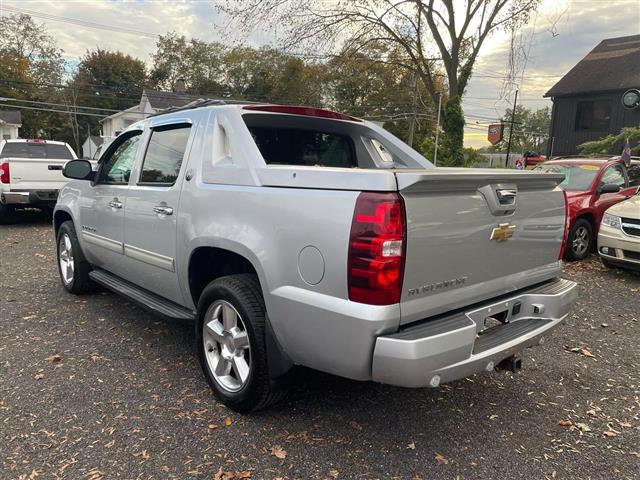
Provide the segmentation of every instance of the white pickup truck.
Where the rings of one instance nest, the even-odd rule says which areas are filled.
[[[52,208],[56,202],[59,190],[68,182],[62,175],[63,166],[69,161],[77,158],[75,153],[69,145],[63,142],[38,139],[14,139],[0,141],[0,224],[13,222],[15,208],[34,207],[44,209]]]

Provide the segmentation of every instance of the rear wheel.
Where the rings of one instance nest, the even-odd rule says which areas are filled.
[[[202,293],[198,306],[198,321],[196,325],[196,349],[199,362],[208,382],[218,398],[228,407],[239,412],[248,412],[262,409],[283,398],[285,394],[284,390],[275,387],[269,377],[265,336],[265,327],[266,315],[264,303],[256,275],[242,274],[222,277],[211,282]]]
[[[57,236],[57,258],[58,269],[62,285],[69,293],[80,294],[89,292],[94,289],[95,285],[88,276],[92,266],[85,259],[76,236],[74,225],[72,221],[66,221],[60,226]]]
[[[593,243],[593,234],[590,222],[585,219],[578,219],[571,228],[567,240],[566,259],[572,261],[581,260],[587,257],[591,251]]]

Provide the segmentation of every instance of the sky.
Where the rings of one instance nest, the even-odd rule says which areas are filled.
[[[465,129],[465,146],[479,147],[487,145],[486,132],[489,123],[499,120],[506,108],[512,106],[515,89],[519,90],[518,103],[533,109],[551,106],[551,101],[542,97],[549,88],[603,39],[635,34],[640,31],[640,0],[542,0],[525,27],[514,33],[499,30],[488,38],[478,59],[463,102],[467,125]],[[80,58],[88,50],[99,48],[121,51],[149,62],[151,53],[155,50],[156,35],[170,31],[208,41],[239,42],[244,41],[253,46],[266,45],[273,41],[273,35],[265,31],[256,31],[248,37],[223,35],[220,27],[226,22],[210,0],[184,1],[136,0],[0,0],[0,14],[6,15],[20,11],[31,14],[38,23],[44,23],[63,51],[70,65],[77,65]],[[512,83],[505,82],[505,76],[513,70],[508,69],[512,38],[519,53]]]

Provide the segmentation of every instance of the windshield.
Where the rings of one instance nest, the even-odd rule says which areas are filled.
[[[0,154],[0,157],[5,158],[13,157],[14,158],[29,158],[52,159],[63,159],[68,160],[73,159],[73,155],[66,145],[41,143],[19,142],[6,143]]]
[[[572,191],[583,191],[588,190],[591,186],[600,169],[597,165],[574,165],[552,164],[544,164],[536,167],[534,170],[552,173],[560,173],[564,175],[564,179],[559,186],[565,190]]]

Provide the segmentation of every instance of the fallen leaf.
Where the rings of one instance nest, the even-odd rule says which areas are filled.
[[[213,480],[233,480],[235,477],[235,473],[230,471],[223,471],[221,467],[213,476]]]
[[[436,452],[435,457],[436,461],[440,464],[444,464],[445,465],[449,463],[449,462],[444,456],[444,455],[438,452]]]
[[[493,414],[488,418],[491,420],[498,418],[498,415],[497,414]]]
[[[330,477],[335,479],[338,478],[339,474],[339,471],[334,469],[333,469],[329,471],[329,475]]]
[[[208,429],[212,430],[216,430],[216,429],[220,428],[220,425],[216,424],[209,424],[208,427]]]
[[[415,442],[412,442],[407,445],[407,449],[414,450],[415,450],[416,447]]]
[[[140,457],[145,461],[149,460],[151,456],[147,451],[148,450],[142,450],[141,452],[135,453],[132,455],[135,457]]]
[[[590,351],[585,348],[581,348],[583,349],[580,349],[580,353],[585,356],[590,357],[596,357]]]
[[[603,328],[607,328],[609,325],[606,323],[602,323],[601,326]]]
[[[576,427],[583,432],[590,432],[591,430],[591,429],[587,424],[583,423],[576,423],[575,426]]]
[[[617,436],[617,433],[614,432],[609,430],[610,431],[604,431],[603,434],[604,435],[608,437],[613,437]]]
[[[573,425],[571,421],[569,420],[562,419],[557,423],[562,426],[571,426]]]
[[[589,410],[586,413],[591,416],[596,416],[597,414],[595,410],[593,409]]]
[[[224,422],[226,426],[229,426],[233,424],[233,420],[229,417],[227,417]]]
[[[51,362],[54,363],[60,362],[62,360],[62,356],[58,354],[54,354],[45,359]]]
[[[44,378],[44,374],[40,373],[38,375],[37,373],[34,377],[35,380],[40,380]]]
[[[275,456],[280,459],[284,459],[287,457],[287,453],[281,446],[277,445],[271,448],[271,453]]]
[[[250,479],[252,476],[252,472],[249,470],[244,471],[236,472],[236,477],[239,479]]]
[[[37,317],[37,315],[32,315],[28,316],[22,317],[22,320],[29,320]]]
[[[619,427],[625,428],[629,428],[633,425],[629,424],[631,423],[618,421],[616,422],[621,426]]]

